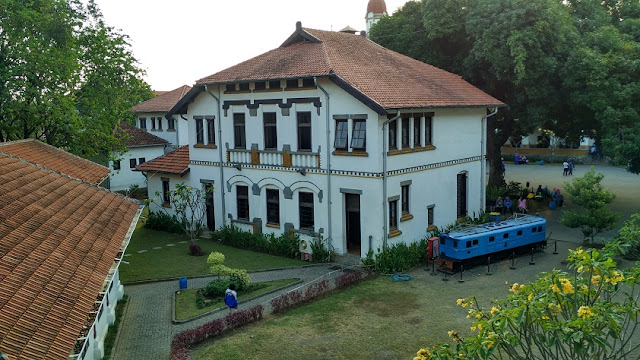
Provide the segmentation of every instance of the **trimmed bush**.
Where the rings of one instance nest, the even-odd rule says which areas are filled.
[[[202,249],[200,245],[195,244],[191,244],[189,247],[191,257],[192,256],[200,256],[204,255],[202,251]]]
[[[381,251],[378,249],[379,252],[375,254],[375,271],[381,273],[390,274],[405,271],[421,263],[425,258],[425,253],[427,246],[427,239],[425,238],[417,242],[411,243],[409,246],[404,243],[400,243],[392,245]]]
[[[152,212],[150,211],[144,226],[146,228],[174,233],[184,233],[183,229],[178,219],[174,216],[169,216],[168,214],[161,212]]]
[[[335,288],[341,288],[353,285],[361,282],[363,277],[363,273],[359,271],[353,271],[342,274],[335,278]]]
[[[298,235],[292,232],[287,233],[276,237],[274,234],[253,234],[249,232],[243,231],[232,225],[223,227],[220,230],[213,233],[213,237],[223,244],[235,247],[297,259],[300,256],[299,247],[300,240]]]
[[[213,280],[209,282],[203,290],[203,294],[208,298],[213,299],[220,297],[224,297],[227,288],[229,284],[229,280]]]

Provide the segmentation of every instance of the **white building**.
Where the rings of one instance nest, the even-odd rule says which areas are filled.
[[[386,3],[382,0],[371,0],[368,2],[367,11],[365,16],[366,24],[366,33],[368,34],[373,24],[377,23],[384,15],[387,15]]]
[[[189,174],[183,178],[193,186],[214,186],[213,213],[214,227],[232,224],[246,230],[279,233],[292,230],[308,240],[323,238],[339,255],[347,252],[364,256],[368,250],[401,241],[410,242],[424,237],[428,227],[446,225],[468,215],[478,214],[484,202],[483,170],[484,124],[489,109],[505,105],[455,75],[386,49],[359,35],[302,28],[299,22],[295,31],[280,47],[200,80],[166,116],[182,116],[189,122]]]

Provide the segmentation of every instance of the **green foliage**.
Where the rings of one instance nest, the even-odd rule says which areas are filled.
[[[139,68],[130,48],[127,37],[105,24],[103,17],[94,1],[83,2],[71,0],[44,0],[40,1],[3,1],[0,7],[0,110],[0,141],[33,138],[41,139],[54,146],[61,147],[86,158],[104,160],[110,156],[111,152],[124,150],[123,139],[118,138],[113,130],[120,120],[133,121],[131,107],[153,96],[149,86],[140,78],[144,72]]]
[[[124,294],[122,298],[118,303],[115,310],[115,320],[113,324],[109,325],[107,332],[104,342],[104,355],[103,359],[110,359],[115,341],[117,336],[120,323],[121,322],[125,306],[128,299],[128,295]],[[0,359],[2,359],[1,355]]]
[[[210,281],[203,290],[203,295],[211,299],[214,299],[220,297],[224,297],[226,289],[228,288],[229,282],[228,280],[216,280],[218,279]]]
[[[228,276],[231,282],[235,283],[237,290],[244,289],[251,281],[251,280],[246,270],[240,269],[234,269],[223,265],[224,259],[225,261],[224,255],[218,252],[211,252],[207,259],[207,262],[210,266],[210,272],[216,274],[220,277],[221,276]]]
[[[226,245],[248,249],[255,251],[293,258],[299,258],[300,254],[299,247],[300,240],[298,235],[293,233],[289,233],[278,236],[271,234],[253,234],[249,232],[243,231],[232,225],[221,228],[213,234],[213,238]]]
[[[472,319],[472,336],[463,339],[454,329],[448,333],[456,343],[455,348],[445,343],[429,349],[421,349],[416,359],[448,359],[452,358],[487,359],[625,359],[639,347],[630,341],[636,329],[640,307],[637,302],[637,287],[640,266],[621,272],[612,258],[619,253],[620,244],[615,243],[606,245],[603,251],[578,249],[569,253],[567,260],[574,273],[570,274],[557,270],[550,273],[543,273],[532,283],[507,285],[511,294],[506,299],[494,300],[490,309],[482,308],[474,298],[458,299],[458,305],[469,309],[467,318]]]
[[[375,255],[375,271],[384,274],[390,274],[405,271],[419,264],[425,260],[427,244],[427,240],[426,238],[410,244],[400,243],[394,244],[382,250],[378,249],[378,251]]]
[[[312,241],[310,245],[312,254],[312,262],[321,263],[327,262],[331,262],[331,252],[328,248],[328,245],[321,236],[317,241]]]
[[[486,199],[491,200],[495,200],[499,197],[503,196],[507,194],[507,187],[499,186],[487,186],[486,191]]]
[[[618,233],[618,239],[621,243],[626,244],[628,248],[625,254],[625,258],[636,260],[640,260],[640,213],[635,213],[637,214],[632,214],[630,220],[626,221]]]
[[[599,233],[606,230],[611,229],[614,223],[619,220],[620,215],[610,210],[607,205],[614,200],[615,194],[604,189],[600,183],[605,176],[600,173],[596,174],[593,166],[584,176],[575,178],[569,183],[565,185],[565,190],[570,201],[576,205],[583,208],[583,211],[564,210],[561,220],[562,224],[571,228],[580,228],[583,233],[585,242],[593,241],[595,236]]]
[[[150,211],[144,226],[146,228],[174,233],[183,233],[183,227],[182,225],[175,216],[172,216],[164,212],[152,212]]]

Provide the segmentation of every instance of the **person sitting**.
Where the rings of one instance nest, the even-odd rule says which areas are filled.
[[[507,210],[509,211],[511,215],[513,215],[512,202],[509,196],[506,196],[503,202],[503,213],[506,214]]]
[[[549,190],[547,186],[545,186],[542,190],[542,196],[545,198],[547,198],[551,196],[551,193],[550,195]]]
[[[514,159],[514,163],[517,165],[521,164],[520,163],[520,157],[518,153],[515,153]]]
[[[543,197],[543,190],[541,186],[540,184],[536,190],[535,195],[535,199],[537,200],[541,200]]]
[[[521,213],[525,213],[528,211],[527,208],[527,203],[526,199],[521,196],[518,201],[518,211]]]
[[[564,201],[563,196],[564,195],[560,194],[560,190],[558,189],[557,188],[554,194],[554,198],[558,207],[564,206],[563,205]]]
[[[520,158],[520,164],[522,164],[526,165],[528,161],[525,155],[522,155]]]
[[[503,200],[501,196],[500,196],[496,199],[495,206],[495,210],[496,212],[500,212],[502,215],[503,209]]]

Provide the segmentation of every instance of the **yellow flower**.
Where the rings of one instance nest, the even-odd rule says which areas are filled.
[[[458,353],[459,359],[464,359],[464,354],[463,353],[459,353],[459,355]]]
[[[517,293],[521,288],[521,287],[518,283],[514,283],[510,289],[509,291],[515,293]]]
[[[575,252],[576,255],[581,255],[583,253],[583,249],[579,248],[581,249],[579,249],[576,251]]]
[[[601,276],[599,275],[594,275],[593,277],[592,275],[591,281],[594,286],[599,286],[601,278]]]
[[[584,267],[582,266],[581,266],[576,270],[579,272],[583,272]]]
[[[483,324],[479,323],[477,325],[478,330],[482,330],[482,325]]]
[[[554,284],[550,287],[552,291],[556,293],[560,291],[560,288],[555,284]]]
[[[533,299],[533,293],[530,293],[528,296],[528,301],[532,301]]]
[[[465,300],[460,298],[458,299],[457,300],[457,305],[462,305],[464,301]]]
[[[564,294],[572,294],[575,292],[573,286],[569,280],[566,280],[562,285],[562,289]]]
[[[541,319],[545,320],[549,320],[550,319],[549,316],[545,316],[547,315],[541,317],[543,318]]]
[[[412,359],[414,360],[424,360],[424,358],[419,356],[417,356]]]
[[[489,349],[494,346],[495,342],[493,341],[492,341],[488,343],[487,348]]]
[[[457,336],[457,332],[454,330],[450,330],[452,331],[448,331],[448,336],[451,337],[455,337]]]
[[[482,314],[479,312],[475,314],[475,316],[477,319],[481,319],[482,318]]]
[[[475,325],[471,327],[471,331],[476,331],[477,326]]]
[[[426,349],[421,348],[417,353],[418,356],[425,356],[430,355],[430,351]]]
[[[495,315],[499,310],[499,308],[495,306],[494,305],[491,309],[491,315]]]
[[[581,306],[578,311],[578,316],[583,318],[587,318],[594,315],[594,314],[591,309],[587,306]]]

